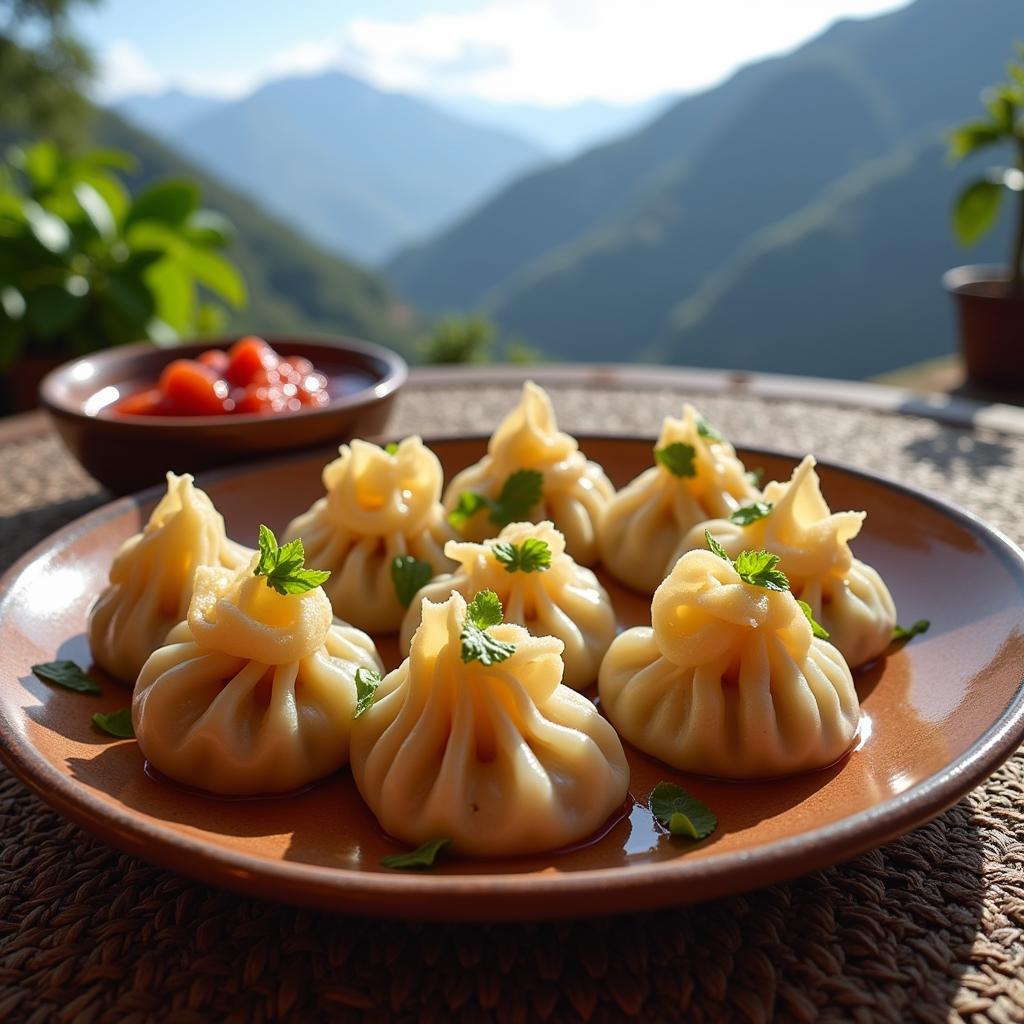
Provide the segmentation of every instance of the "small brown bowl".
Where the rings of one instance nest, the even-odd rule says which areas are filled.
[[[66,364],[49,373],[40,385],[40,398],[67,448],[89,473],[116,494],[130,493],[160,481],[168,470],[190,472],[350,439],[355,434],[376,434],[385,428],[395,396],[409,374],[405,361],[393,351],[372,344],[344,339],[262,336],[280,355],[305,357],[333,383],[347,377],[366,378],[353,389],[334,394],[325,406],[296,412],[210,416],[119,416],[109,413],[114,401],[154,385],[165,365],[178,358],[194,358],[206,349],[230,347],[237,337],[225,337],[170,347],[159,347],[146,343],[104,350]]]

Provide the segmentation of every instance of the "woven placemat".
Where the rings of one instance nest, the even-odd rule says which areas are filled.
[[[649,914],[552,924],[487,926],[378,922],[287,908],[200,886],[112,850],[65,822],[0,769],[0,1021],[134,1022],[151,1021],[675,1021],[1024,1021],[1024,757],[1020,755],[949,812],[908,836],[841,866],[740,897]],[[698,397],[704,412],[737,442],[805,451],[894,475],[968,506],[1020,542],[1024,528],[1024,438],[952,428],[926,419],[737,395]],[[68,458],[51,433],[39,432],[0,446],[0,568],[28,545],[106,498]],[[505,380],[481,387],[417,383],[402,395],[392,422],[396,432],[482,432],[514,399],[514,386]],[[665,412],[677,412],[681,395],[666,390],[562,386],[551,388],[561,421],[574,431],[654,431]]]

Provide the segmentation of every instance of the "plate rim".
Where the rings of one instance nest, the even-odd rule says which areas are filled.
[[[6,704],[0,702],[0,761],[51,808],[111,846],[191,878],[265,899],[376,916],[426,919],[533,920],[563,916],[560,897],[592,893],[597,897],[586,909],[574,908],[572,916],[598,915],[702,901],[748,889],[741,879],[745,869],[757,874],[757,889],[848,860],[929,821],[984,781],[1008,759],[1024,739],[1024,673],[1016,691],[999,716],[971,746],[942,769],[882,803],[813,830],[748,849],[697,860],[682,855],[669,861],[557,872],[431,875],[365,870],[265,858],[240,852],[171,830],[132,811],[101,801],[89,788],[54,769],[23,737]],[[822,459],[819,464],[922,501],[965,526],[1007,563],[1024,585],[1024,551],[1002,531],[960,505],[927,490],[836,460]],[[124,512],[158,498],[165,488],[160,484],[99,506],[53,532],[24,554],[0,576],[0,626],[15,583],[29,567]],[[197,474],[200,487],[274,468],[316,455],[313,450]],[[574,435],[584,450],[589,442],[654,443],[652,433],[582,433]],[[803,457],[784,449],[738,445],[737,452],[798,462]],[[487,442],[488,434],[427,435],[424,444]],[[675,891],[700,880],[698,896]],[[267,883],[274,885],[274,897],[267,897]]]

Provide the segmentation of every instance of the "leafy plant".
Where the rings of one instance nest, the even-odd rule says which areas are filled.
[[[429,364],[487,363],[495,332],[494,326],[485,316],[472,316],[448,316],[439,321],[421,345],[423,361]]]
[[[49,140],[11,148],[0,166],[0,371],[25,351],[69,356],[145,338],[170,344],[182,336],[212,333],[224,323],[224,304],[240,309],[247,301],[245,284],[237,268],[221,254],[231,240],[231,226],[219,215],[200,209],[198,188],[186,180],[169,180],[155,184],[132,199],[117,172],[131,169],[134,159],[120,151],[98,150],[71,156]]]
[[[987,90],[983,98],[989,116],[962,124],[949,136],[950,156],[957,161],[981,149],[1004,143],[1012,144],[1014,163],[1010,166],[991,167],[985,175],[970,182],[960,193],[954,205],[953,223],[956,236],[965,245],[974,244],[994,226],[1006,191],[1017,194],[1016,229],[1011,264],[1011,289],[1020,289],[1024,283],[1024,45],[1017,44],[1017,59],[1007,64],[1008,80]]]

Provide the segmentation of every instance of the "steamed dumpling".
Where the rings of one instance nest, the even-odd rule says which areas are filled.
[[[509,524],[495,539],[479,543],[450,541],[444,551],[460,565],[454,574],[440,576],[417,593],[402,624],[401,651],[408,653],[411,639],[421,620],[422,598],[441,603],[455,590],[468,600],[485,588],[496,592],[505,610],[505,620],[522,626],[535,636],[554,636],[563,642],[564,683],[577,691],[595,682],[602,657],[615,635],[616,619],[608,595],[591,570],[579,566],[565,551],[565,540],[550,522]],[[547,568],[532,568],[528,552],[539,541],[551,560]]]
[[[378,671],[382,666],[372,641],[365,633],[333,620],[330,603],[320,587],[300,594],[281,595],[266,585],[266,578],[254,576],[255,559],[237,571],[207,567],[198,571],[187,620],[179,624],[143,667],[133,697],[132,720],[141,751],[154,768],[173,779],[220,795],[250,795],[291,791],[338,770],[347,762],[356,698],[355,674],[359,668]]]
[[[597,538],[605,508],[614,493],[614,488],[599,465],[586,459],[574,438],[558,429],[554,411],[547,393],[533,382],[525,382],[519,405],[507,416],[491,437],[486,455],[479,462],[457,474],[450,482],[445,492],[444,503],[448,513],[455,509],[463,492],[474,492],[496,500],[509,477],[519,470],[535,470],[543,475],[541,500],[531,509],[519,509],[516,518],[536,522],[549,519],[564,536],[567,550],[578,564],[589,565],[598,559]],[[494,536],[504,523],[494,521],[484,508],[471,517],[460,530],[465,539],[480,541]]]
[[[116,553],[109,574],[109,584],[90,610],[87,631],[91,652],[96,664],[121,681],[132,685],[149,655],[162,644],[170,629],[185,617],[192,596],[194,574],[199,566],[210,565],[233,568],[246,563],[252,552],[226,538],[224,521],[205,492],[195,487],[192,475],[167,473],[167,491],[154,510],[142,532],[128,539]]]
[[[824,767],[838,760],[853,744],[859,724],[859,704],[849,668],[837,648],[815,636],[794,595],[744,583],[731,563],[705,550],[686,553],[654,594],[651,628],[632,628],[616,637],[602,664],[598,687],[603,709],[620,734],[639,749],[680,770],[720,777],[745,778],[769,777]]]
[[[354,722],[351,769],[360,792],[386,832],[412,845],[447,837],[457,852],[482,856],[516,855],[551,850],[582,840],[597,830],[622,803],[627,793],[629,771],[619,738],[589,700],[561,684],[563,642],[553,637],[532,637],[520,626],[505,623],[486,630],[492,639],[515,645],[510,658],[490,665],[462,659],[461,636],[468,606],[460,594],[453,593],[444,604],[424,603],[422,623],[414,636],[409,657],[383,680],[372,707]]]
[[[866,513],[847,511],[832,514],[821,493],[813,456],[806,456],[788,482],[772,482],[765,488],[764,501],[773,505],[769,514],[744,527],[723,519],[704,524],[690,533],[685,543],[693,547],[703,546],[705,527],[733,558],[743,549],[766,549],[777,555],[795,596],[809,604],[816,620],[830,633],[830,640],[854,668],[882,654],[890,644],[897,616],[892,596],[876,570],[853,557],[848,543],[859,533]]]
[[[454,565],[444,556],[444,545],[453,535],[440,502],[443,474],[440,462],[417,435],[402,440],[394,454],[361,439],[341,446],[339,457],[324,468],[323,481],[327,494],[289,524],[285,532],[285,541],[301,536],[309,562],[332,573],[324,588],[336,615],[358,627],[375,633],[397,631],[405,612],[396,595],[390,571],[396,556],[409,555],[429,563],[436,574],[450,570]]]
[[[684,552],[690,549],[682,539],[693,526],[708,519],[727,515],[760,496],[731,444],[708,431],[694,407],[686,403],[681,420],[666,416],[655,450],[668,453],[614,496],[606,512],[600,536],[601,561],[614,578],[640,592],[653,593]]]

